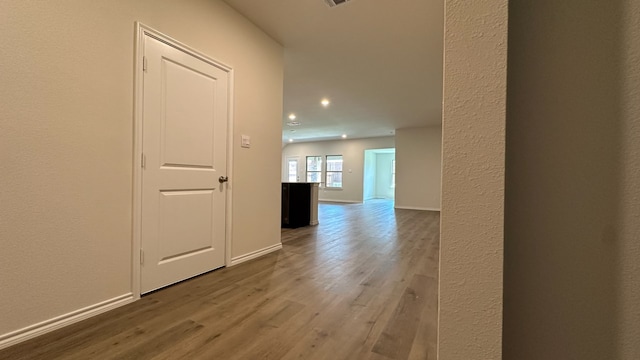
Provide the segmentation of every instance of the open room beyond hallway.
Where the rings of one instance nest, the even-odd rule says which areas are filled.
[[[439,212],[394,209],[392,201],[375,200],[362,204],[342,204],[320,203],[319,225],[282,230],[283,250],[236,266],[215,271],[144,296],[141,300],[109,312],[0,351],[0,359],[317,359],[381,359],[436,358],[439,233]]]

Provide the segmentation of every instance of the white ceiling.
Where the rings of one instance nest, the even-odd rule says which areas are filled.
[[[283,140],[304,141],[338,139],[345,133],[350,138],[385,136],[393,134],[395,129],[439,124],[441,120],[442,98],[443,0],[353,0],[329,9],[324,0],[223,0],[282,44],[285,50]],[[295,113],[301,125],[292,127],[286,125],[289,113]],[[323,108],[319,101],[326,97],[332,102],[328,108]]]

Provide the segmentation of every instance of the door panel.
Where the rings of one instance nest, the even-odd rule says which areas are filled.
[[[223,266],[225,261],[225,220],[226,198],[225,185],[218,183],[218,177],[226,175],[226,144],[228,113],[229,75],[227,71],[147,35],[144,41],[144,54],[148,66],[144,73],[143,108],[143,153],[146,160],[142,175],[142,189],[141,244],[143,255],[141,270],[141,291],[144,293]]]
[[[162,166],[184,166],[212,168],[214,155],[214,122],[210,120],[215,118],[214,111],[215,104],[210,100],[215,100],[216,79],[175,63],[167,59],[162,59],[163,84],[162,105],[164,107],[162,135]],[[189,126],[185,126],[184,119],[189,119]],[[191,89],[185,92],[184,89]]]
[[[212,243],[214,225],[213,220],[213,193],[210,189],[200,191],[161,191],[160,210],[160,227],[158,243],[159,247],[159,259],[160,263],[172,260],[176,258],[199,252],[215,250]]]

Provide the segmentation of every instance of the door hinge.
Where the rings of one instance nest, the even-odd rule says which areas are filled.
[[[146,157],[144,153],[141,156],[141,165],[142,169],[145,169],[146,167]]]
[[[144,263],[144,252],[142,248],[140,250],[140,264],[143,265]]]
[[[147,65],[148,65],[146,56],[143,56],[143,71],[146,72],[147,70]]]

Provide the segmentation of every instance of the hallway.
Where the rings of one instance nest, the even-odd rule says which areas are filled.
[[[0,359],[305,359],[435,359],[437,308],[439,233],[439,212],[394,210],[390,201],[372,201],[364,204],[342,204],[320,203],[319,226],[282,230],[283,250],[236,266],[215,271],[144,296],[140,301],[1,351]]]

